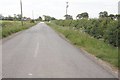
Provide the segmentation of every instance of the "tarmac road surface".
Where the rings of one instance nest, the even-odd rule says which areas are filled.
[[[2,44],[2,77],[5,78],[115,78],[115,76],[111,73],[106,70],[98,64],[96,63],[88,57],[84,55],[81,50],[78,49],[72,45],[62,38],[52,29],[44,23],[38,23],[38,24],[29,29],[24,31],[18,35],[14,37]]]

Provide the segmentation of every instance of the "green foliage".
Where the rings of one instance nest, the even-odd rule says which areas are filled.
[[[119,29],[117,28],[119,28],[118,25],[118,20],[114,20],[109,18],[102,18],[100,19],[91,19],[87,20],[89,19],[74,20],[57,20],[53,22],[56,24],[62,26],[68,26],[73,28],[77,30],[82,30],[82,31],[87,33],[91,36],[95,38],[103,40],[109,44],[114,45],[112,46],[118,47],[118,44],[117,39],[118,35],[117,34]]]
[[[51,16],[51,20],[56,20],[56,18],[52,17]]]
[[[108,12],[106,11],[102,12],[100,12],[99,15],[100,18],[103,18],[108,17]]]
[[[24,21],[24,26],[21,26],[21,22],[19,21],[2,21],[2,25],[1,23],[2,27],[2,30],[0,30],[2,33],[2,38],[6,37],[12,34],[22,30],[27,29],[32,26],[36,24],[35,23],[31,23],[28,21]]]
[[[44,20],[46,21],[57,20],[55,18],[50,16],[44,15],[42,16],[44,16]]]
[[[35,23],[35,20],[30,20],[30,23]]]
[[[89,18],[89,14],[86,12],[79,14],[75,17],[77,18],[80,19],[83,18],[81,19]]]
[[[72,16],[67,14],[67,15],[64,16],[66,20],[73,20],[73,17]]]
[[[42,21],[42,17],[40,15],[39,18],[35,19],[35,21]]]

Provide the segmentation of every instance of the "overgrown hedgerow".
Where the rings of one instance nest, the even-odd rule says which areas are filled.
[[[74,20],[57,20],[53,22],[56,24],[62,26],[68,26],[73,28],[73,27],[77,30],[81,29],[83,31],[87,33],[95,38],[100,39],[102,39],[109,44],[114,45],[112,46],[118,47],[118,43],[117,41],[118,37],[117,33],[118,35],[118,30],[120,30],[118,26],[118,20],[113,20],[109,18],[103,18],[99,19],[91,19],[87,20],[89,19]]]

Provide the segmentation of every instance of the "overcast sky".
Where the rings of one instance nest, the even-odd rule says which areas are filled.
[[[69,3],[68,14],[72,15],[75,18],[77,14],[84,12],[88,12],[90,17],[93,18],[99,17],[98,16],[99,12],[104,11],[108,11],[109,14],[117,14],[118,12],[118,1],[120,0],[22,0],[23,4],[23,15],[29,17],[33,18],[32,17],[32,11],[34,15],[34,18],[37,18],[38,16],[47,15],[52,16],[56,18],[61,19],[61,18],[63,19],[65,14],[66,2],[68,1]],[[16,14],[20,14],[20,0],[0,0],[0,14],[2,14],[4,16]]]

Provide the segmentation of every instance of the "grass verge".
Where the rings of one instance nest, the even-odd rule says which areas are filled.
[[[70,27],[65,27],[59,26],[53,23],[47,23],[47,25],[51,26],[53,29],[61,33],[75,45],[79,47],[83,48],[88,52],[105,61],[111,64],[115,67],[118,67],[118,48],[112,46],[106,43],[104,43],[104,41],[93,38],[87,34],[83,32],[76,30],[70,29]]]
[[[37,23],[31,23],[28,21],[24,21],[24,26],[22,26],[20,21],[1,21],[1,25],[0,34],[1,35],[0,38],[4,38],[14,33],[27,29],[31,27]]]

